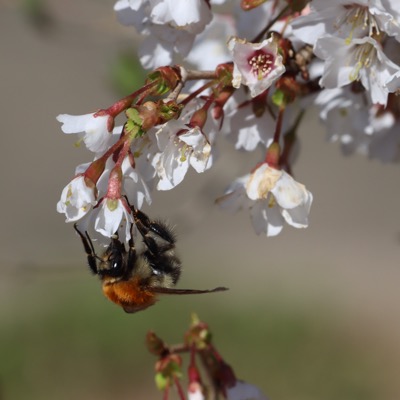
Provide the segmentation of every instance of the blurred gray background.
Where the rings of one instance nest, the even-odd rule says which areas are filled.
[[[113,1],[97,0],[72,1],[50,0],[46,2],[0,0],[1,208],[0,247],[0,399],[161,399],[153,383],[153,358],[144,348],[144,334],[151,328],[170,343],[180,342],[193,311],[210,324],[217,347],[241,378],[258,385],[273,399],[398,399],[400,395],[400,321],[399,304],[400,261],[399,166],[372,162],[360,156],[344,158],[336,145],[325,143],[325,131],[312,112],[300,131],[301,154],[294,168],[295,177],[314,193],[310,227],[303,231],[286,226],[280,237],[268,239],[254,234],[247,211],[232,215],[215,208],[213,202],[235,177],[245,174],[258,160],[261,154],[237,154],[223,138],[220,142],[221,156],[215,168],[202,175],[192,174],[175,191],[155,193],[150,215],[169,219],[177,227],[178,249],[184,264],[184,272],[180,287],[209,288],[220,285],[229,286],[230,292],[206,296],[164,298],[154,307],[141,314],[128,315],[104,298],[98,280],[90,275],[80,241],[55,208],[63,187],[73,176],[76,164],[90,160],[91,155],[83,148],[74,148],[74,138],[63,135],[55,118],[59,113],[84,114],[110,105],[122,95],[116,89],[121,79],[121,59],[135,51],[134,31],[119,25],[113,12]]]

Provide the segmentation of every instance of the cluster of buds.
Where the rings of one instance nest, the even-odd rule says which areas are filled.
[[[171,390],[175,387],[179,400],[201,400],[223,398],[229,400],[266,400],[260,389],[253,385],[237,379],[231,366],[225,362],[213,343],[210,330],[207,324],[199,320],[197,316],[193,314],[191,326],[184,336],[184,343],[176,345],[169,346],[153,332],[148,332],[146,339],[147,346],[150,352],[158,357],[155,367],[155,380],[157,387],[164,393],[163,400],[170,399]],[[183,386],[182,379],[185,375],[182,355],[188,353],[189,362],[186,370],[188,386],[186,391]]]

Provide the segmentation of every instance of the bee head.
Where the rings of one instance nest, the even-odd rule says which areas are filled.
[[[111,277],[115,278],[122,277],[125,272],[125,265],[126,251],[124,245],[119,240],[117,236],[113,236],[109,245],[106,250],[100,258],[101,258],[98,268],[98,274],[102,277]]]

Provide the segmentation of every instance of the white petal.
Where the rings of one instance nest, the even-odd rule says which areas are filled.
[[[292,226],[296,228],[307,228],[309,223],[308,218],[311,206],[313,200],[313,196],[310,192],[306,202],[302,204],[297,207],[290,209],[285,209],[281,211],[284,218],[287,223]]]
[[[282,208],[287,209],[295,208],[296,207],[307,202],[310,193],[306,190],[305,186],[297,182],[288,174],[284,171],[282,171],[282,174],[279,180],[277,181],[275,186],[271,190],[277,202]]]
[[[79,220],[91,210],[92,206],[96,205],[95,188],[87,186],[83,175],[81,175],[76,177],[63,189],[60,200],[57,204],[57,212],[66,214],[66,222],[73,222]]]
[[[62,123],[61,129],[64,133],[69,134],[77,133],[83,135],[83,139],[87,148],[91,151],[96,152],[101,152],[106,150],[113,133],[108,131],[108,122],[110,117],[107,115],[96,116],[93,114],[80,115],[76,116],[65,114],[57,115],[57,120]]]
[[[261,166],[256,169],[250,177],[246,187],[247,194],[250,199],[255,200],[262,199],[266,199],[269,193],[275,186],[277,182],[280,178],[283,171],[275,169],[270,167],[264,162]]]
[[[236,212],[241,208],[246,206],[250,202],[246,194],[246,190],[245,186],[249,178],[250,174],[244,176],[237,179],[229,186],[224,195],[216,199],[216,203],[225,209],[232,212]]]
[[[269,237],[276,236],[282,231],[283,227],[284,220],[277,206],[269,207],[268,201],[258,201],[251,207],[250,212],[252,223],[256,233],[257,234],[265,233]]]
[[[120,241],[128,241],[130,237],[130,225],[133,221],[131,214],[129,214],[123,203],[126,200],[120,199],[116,200],[112,200],[105,198],[102,203],[95,220],[95,230],[103,235],[103,236],[110,237],[116,233],[118,233],[121,227],[125,228],[120,235]]]

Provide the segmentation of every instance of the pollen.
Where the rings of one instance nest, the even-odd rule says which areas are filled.
[[[367,42],[361,45],[356,46],[352,54],[354,62],[354,68],[350,75],[350,80],[355,81],[359,79],[359,73],[362,68],[368,68],[375,62],[377,54],[376,49],[372,44]]]
[[[274,62],[275,58],[274,55],[264,52],[266,51],[258,50],[248,59],[248,63],[253,73],[257,78],[259,80],[263,79],[267,75],[271,72],[274,67]]]
[[[337,18],[334,26],[336,30],[340,31],[341,27],[345,25],[350,25],[351,29],[349,35],[346,39],[346,43],[349,45],[353,37],[354,32],[356,29],[367,30],[369,35],[369,36],[378,35],[380,34],[379,26],[375,17],[369,12],[369,8],[367,6],[353,5],[346,5],[344,7],[346,11],[342,16]]]
[[[69,185],[68,188],[66,197],[68,198],[66,199],[70,199],[71,198],[73,194],[71,185]]]
[[[186,144],[184,144],[180,150],[180,156],[179,161],[181,162],[185,162],[187,160],[186,153],[188,149],[188,145]]]
[[[271,192],[270,195],[268,199],[268,207],[271,208],[275,207],[277,203],[275,197]]]

